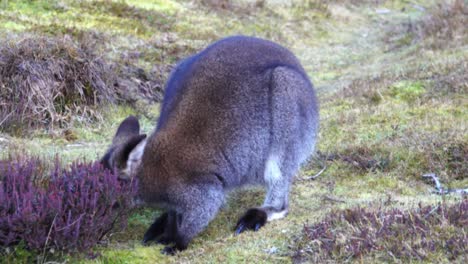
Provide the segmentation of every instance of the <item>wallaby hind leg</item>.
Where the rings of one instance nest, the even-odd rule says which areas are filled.
[[[266,197],[262,207],[249,209],[240,219],[237,223],[235,233],[238,234],[246,230],[252,230],[256,231],[261,227],[267,223],[265,222],[283,218],[288,214],[288,196],[290,184],[290,179],[289,175],[284,175],[281,170],[279,161],[277,156],[271,154],[268,160],[267,160],[264,173],[264,177],[267,189]]]
[[[247,230],[257,230],[267,222],[285,217],[288,212],[288,197],[291,180],[296,172],[298,171],[300,162],[310,154],[303,150],[308,143],[306,136],[310,129],[307,124],[312,122],[310,116],[313,111],[308,112],[306,103],[313,100],[307,100],[307,94],[311,94],[312,89],[310,83],[297,71],[288,67],[276,67],[270,72],[271,76],[269,95],[270,99],[269,103],[270,115],[270,152],[265,164],[264,173],[264,178],[267,189],[267,193],[265,201],[262,207],[249,209],[237,224],[236,229],[237,234]]]

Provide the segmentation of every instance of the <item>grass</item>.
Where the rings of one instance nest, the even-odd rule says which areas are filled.
[[[444,203],[433,206],[424,206],[420,204],[415,208],[408,210],[379,208],[375,209],[354,208],[336,211],[329,215],[321,222],[317,224],[304,226],[302,236],[298,238],[296,253],[293,259],[295,263],[324,261],[330,258],[339,261],[346,261],[353,258],[358,259],[371,257],[375,260],[384,262],[397,260],[406,262],[417,261],[445,262],[450,261],[463,261],[466,251],[466,244],[467,240],[465,227],[468,209],[468,199],[449,206]]]
[[[331,212],[359,207],[373,210],[381,206],[405,211],[414,209],[417,204],[434,205],[443,202],[449,205],[460,201],[460,196],[438,196],[430,193],[432,187],[422,180],[422,175],[430,172],[438,174],[445,186],[452,188],[467,188],[468,173],[466,120],[468,116],[466,99],[467,81],[466,29],[460,27],[463,18],[454,7],[461,2],[447,1],[443,8],[433,8],[436,1],[377,1],[352,0],[303,2],[292,6],[266,4],[262,7],[244,5],[240,2],[230,1],[235,7],[212,7],[199,1],[80,1],[9,1],[0,11],[0,35],[28,32],[47,35],[68,34],[77,40],[86,34],[99,43],[97,47],[105,58],[120,65],[130,64],[142,69],[148,75],[163,66],[159,79],[164,80],[170,67],[179,59],[201,48],[217,38],[238,33],[269,38],[289,47],[299,58],[316,86],[321,104],[321,128],[318,149],[320,154],[304,167],[292,188],[290,213],[286,219],[270,223],[257,233],[248,232],[235,237],[232,230],[238,219],[248,208],[262,203],[263,191],[254,187],[234,192],[226,205],[208,228],[193,241],[187,250],[171,258],[160,254],[161,246],[144,247],[138,244],[145,230],[160,211],[142,207],[133,213],[126,231],[113,235],[106,245],[95,249],[95,259],[85,255],[60,255],[56,258],[70,262],[89,263],[181,263],[251,262],[289,263],[293,261],[303,228],[334,216]],[[0,154],[4,155],[15,149],[25,149],[34,154],[63,156],[66,162],[82,156],[92,160],[103,153],[118,123],[129,114],[138,114],[143,118],[143,131],[150,132],[158,115],[157,107],[145,101],[128,106],[104,107],[101,122],[88,124],[76,124],[68,128],[69,132],[59,129],[55,132],[33,131],[27,136],[20,138],[0,134]],[[349,259],[353,262],[373,262],[373,254],[364,255],[360,258]],[[447,263],[449,255],[438,249],[434,258]],[[302,180],[317,173],[325,164],[327,169],[315,180]],[[378,14],[377,9],[388,9],[390,13]],[[390,258],[387,262],[402,262],[400,258]],[[440,25],[450,25],[450,31],[444,31]],[[457,261],[462,262],[467,256],[466,251]],[[332,256],[323,261],[337,261]],[[465,229],[454,227],[460,233]],[[10,255],[8,263],[14,262]]]

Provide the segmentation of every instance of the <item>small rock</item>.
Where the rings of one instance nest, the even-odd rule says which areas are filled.
[[[273,254],[277,253],[278,249],[275,247],[271,247],[273,248],[266,249],[265,252],[269,254]]]
[[[77,147],[81,147],[85,145],[78,143],[74,143],[76,144],[67,144],[66,147],[70,148]]]
[[[386,14],[391,13],[391,10],[384,8],[380,8],[382,9],[376,9],[376,13],[379,14]]]
[[[413,7],[418,10],[422,12],[426,11],[424,10],[426,9],[422,6],[415,4],[413,4]]]

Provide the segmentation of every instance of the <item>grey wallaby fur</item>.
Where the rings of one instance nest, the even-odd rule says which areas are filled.
[[[247,184],[259,184],[266,187],[266,197],[262,206],[250,209],[240,218],[235,230],[237,234],[247,230],[257,230],[268,221],[284,217],[288,211],[288,196],[291,183],[301,164],[313,153],[319,126],[318,104],[312,84],[296,57],[284,47],[269,41],[251,37],[236,36],[223,39],[214,43],[201,52],[181,61],[173,71],[167,83],[165,95],[161,108],[161,114],[155,131],[146,139],[146,135],[140,135],[138,120],[134,117],[129,117],[122,122],[108,151],[101,161],[105,167],[119,169],[123,176],[137,177],[139,181],[139,195],[146,203],[164,208],[166,212],[156,219],[144,236],[144,242],[154,241],[173,245],[165,249],[167,253],[185,249],[192,238],[201,232],[215,216],[223,203],[227,190]]]

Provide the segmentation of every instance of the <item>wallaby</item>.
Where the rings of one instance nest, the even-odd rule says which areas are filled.
[[[318,104],[312,84],[296,57],[284,47],[269,41],[253,37],[235,36],[215,42],[199,53],[181,61],[172,72],[166,86],[159,119],[155,131],[148,137],[141,135],[138,120],[132,116],[123,121],[117,131],[111,146],[101,162],[106,168],[117,168],[123,177],[137,177],[139,181],[139,195],[147,204],[160,206],[166,210],[149,228],[142,239],[144,243],[151,241],[172,245],[164,249],[167,254],[186,249],[192,238],[202,231],[215,216],[222,205],[227,191],[246,184],[260,184],[266,187],[266,197],[262,206],[249,209],[239,220],[235,229],[236,234],[249,230],[257,230],[268,221],[283,218],[288,212],[288,196],[291,183],[301,164],[313,153],[319,124]]]

